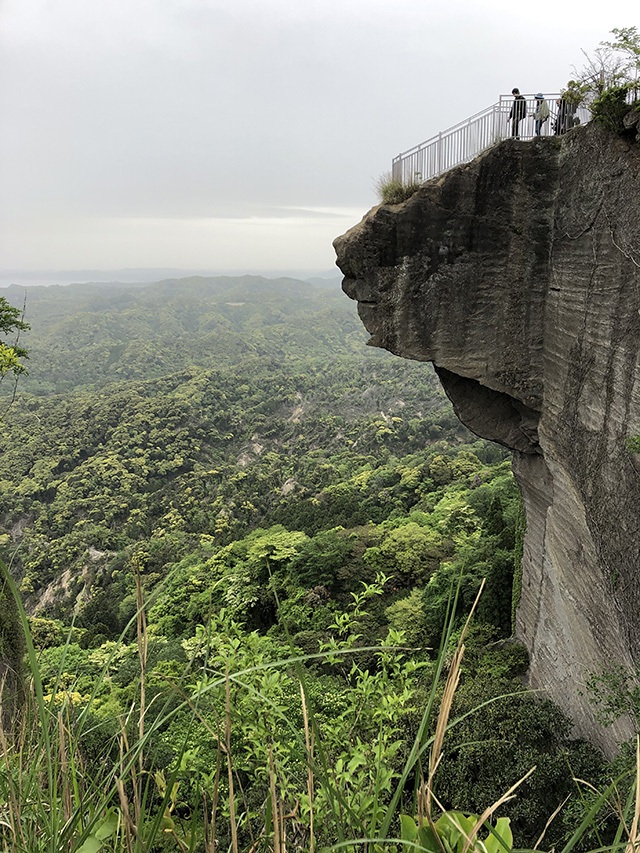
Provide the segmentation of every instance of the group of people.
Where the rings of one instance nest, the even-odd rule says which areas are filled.
[[[575,117],[575,104],[565,98],[559,97],[556,102],[558,109],[555,119],[554,128],[554,133],[559,136],[579,122]],[[507,122],[511,121],[511,136],[520,139],[519,126],[521,121],[527,117],[527,103],[525,97],[521,95],[518,88],[513,88],[514,101]],[[551,115],[549,106],[542,93],[537,93],[535,97],[535,111],[531,114],[534,120],[535,135],[540,136],[544,125]]]

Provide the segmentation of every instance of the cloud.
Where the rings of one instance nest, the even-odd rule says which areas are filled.
[[[227,269],[275,269],[279,268],[330,269],[336,262],[331,240],[364,215],[365,208],[353,210],[287,212],[270,210],[271,215],[233,218],[82,218],[77,220],[57,219],[30,220],[28,232],[21,222],[4,222],[1,229],[0,253],[6,268],[21,269],[53,269],[135,267],[155,266],[159,267]]]
[[[581,7],[541,0],[534,10],[498,0],[478,4],[469,0],[395,0],[216,0],[108,0],[4,0],[0,17],[0,110],[7,130],[0,137],[0,200],[26,267],[42,266],[33,253],[59,254],[47,232],[56,233],[65,253],[103,254],[96,222],[245,222],[249,230],[241,248],[244,258],[258,250],[271,256],[274,252],[256,237],[257,220],[286,219],[287,212],[318,227],[314,256],[326,252],[324,227],[335,209],[364,210],[376,202],[373,186],[394,155],[487,106],[516,84],[524,91],[557,91],[582,60],[581,47],[593,48],[614,26],[626,26],[636,18],[635,3],[617,0],[584,13]],[[126,266],[133,250],[124,227],[109,226],[110,266]],[[166,242],[154,246],[149,237],[143,240],[149,267],[160,264],[153,253],[167,254]],[[166,228],[148,225],[138,232],[173,240]],[[177,224],[175,254],[184,253],[185,233]],[[283,252],[291,251],[285,240],[277,242]],[[277,266],[291,266],[284,256]],[[96,265],[80,258],[76,265]]]

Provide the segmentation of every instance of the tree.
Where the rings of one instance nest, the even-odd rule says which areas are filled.
[[[601,43],[606,47],[617,53],[620,66],[620,72],[624,77],[624,82],[630,85],[634,92],[634,98],[637,99],[640,86],[640,33],[636,27],[627,27],[625,28],[614,28],[610,32],[616,37],[614,41]],[[621,54],[624,59],[619,59]]]
[[[0,710],[0,721],[2,725],[8,728],[12,725],[16,712],[24,697],[23,693],[22,664],[25,647],[24,635],[21,627],[15,600],[7,582],[7,569],[0,560],[0,683],[2,687]]]
[[[335,585],[338,577],[339,570],[349,561],[353,544],[349,538],[341,533],[342,528],[333,528],[316,534],[313,538],[301,543],[296,554],[291,561],[290,570],[291,576],[295,583],[307,589],[318,586],[322,586],[330,588]]]
[[[600,99],[607,91],[620,88],[634,92],[634,98],[637,99],[640,80],[640,34],[635,26],[624,28],[614,28],[610,32],[616,38],[612,41],[602,41],[596,50],[591,53],[583,51],[586,61],[585,66],[578,72],[575,80],[570,81],[564,94],[577,101],[582,100],[589,102]]]
[[[26,368],[20,360],[27,358],[27,350],[19,345],[20,332],[29,329],[30,325],[24,321],[24,305],[22,310],[10,305],[5,297],[0,297],[0,332],[6,337],[15,333],[15,339],[12,344],[0,340],[0,383],[8,373],[12,373],[16,380],[22,374],[27,373]]]
[[[24,645],[24,640],[12,596],[5,591],[5,581],[0,591],[0,673],[10,686],[7,691],[13,701],[19,696],[21,688],[20,675]],[[27,357],[27,351],[18,345],[20,331],[28,329],[29,325],[23,321],[24,312],[10,305],[4,297],[0,297],[0,332],[7,336],[15,332],[15,342],[10,346],[4,341],[0,341],[0,383],[8,373],[12,373],[16,379],[27,370],[19,359]]]

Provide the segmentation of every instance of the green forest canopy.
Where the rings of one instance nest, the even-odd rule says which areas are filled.
[[[292,641],[299,654],[314,655],[327,643],[345,641],[339,625],[348,626],[354,647],[369,649],[390,637],[415,650],[402,677],[409,691],[389,722],[388,738],[382,745],[364,719],[351,723],[351,747],[338,736],[360,700],[350,692],[362,677],[346,666],[308,662],[306,676],[336,762],[358,743],[387,751],[390,767],[407,746],[446,616],[450,592],[460,579],[459,621],[468,612],[482,579],[486,578],[458,700],[461,710],[506,692],[522,698],[493,704],[453,737],[450,758],[441,773],[440,795],[448,806],[480,811],[538,760],[542,743],[548,758],[544,773],[533,778],[510,812],[522,843],[532,843],[549,815],[572,789],[571,772],[595,779],[601,762],[592,749],[569,740],[570,724],[552,705],[528,698],[516,677],[526,669],[526,652],[509,639],[518,592],[518,564],[523,522],[519,496],[505,451],[470,434],[454,416],[430,365],[401,360],[364,346],[366,337],[351,305],[340,293],[319,291],[301,281],[244,279],[189,279],[133,288],[85,285],[30,289],[27,315],[32,327],[21,339],[31,358],[0,437],[0,518],[4,555],[18,577],[45,668],[50,699],[90,708],[100,736],[84,739],[87,761],[103,761],[117,732],[117,715],[135,701],[141,671],[135,643],[136,577],[148,601],[149,674],[159,696],[173,683],[191,685],[205,650],[237,665],[288,658]],[[266,781],[251,750],[260,725],[240,691],[236,696],[236,734],[248,796],[259,803]],[[285,673],[259,688],[290,715],[299,699],[294,679]],[[184,783],[194,796],[205,781],[212,746],[203,730],[194,744],[193,773]],[[178,717],[157,743],[155,760],[169,773],[183,731]],[[357,673],[381,676],[379,654],[363,650],[356,659]],[[278,741],[282,775],[292,780],[301,759]],[[371,591],[359,612],[352,609],[363,589]],[[384,695],[397,695],[401,681],[391,679]],[[90,700],[104,666],[110,674]],[[216,717],[216,699],[206,713]]]

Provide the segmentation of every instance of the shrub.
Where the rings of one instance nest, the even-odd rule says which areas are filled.
[[[419,174],[416,173],[413,179],[406,183],[399,179],[395,178],[389,173],[385,173],[376,181],[375,188],[377,193],[382,203],[387,204],[398,204],[404,202],[420,189],[422,185]]]
[[[640,434],[633,434],[627,439],[626,443],[627,449],[629,453],[640,453]]]
[[[303,542],[299,545],[297,554],[292,558],[289,568],[290,575],[295,583],[307,589],[319,586],[331,587],[334,583],[339,570],[348,562],[352,548],[352,543],[341,532],[341,528],[334,528],[319,533],[313,538]]]
[[[414,589],[409,595],[396,601],[387,607],[385,612],[392,629],[404,632],[407,644],[411,646],[420,646],[427,642],[424,614],[423,597],[423,589]]]
[[[604,762],[595,749],[586,743],[570,739],[571,721],[551,702],[528,694],[517,680],[486,677],[467,681],[459,687],[453,702],[452,715],[460,717],[472,710],[477,709],[452,729],[448,736],[448,751],[436,778],[438,795],[445,807],[471,811],[480,810],[496,800],[518,779],[535,765],[538,769],[523,785],[519,796],[506,806],[503,813],[509,816],[517,844],[526,843],[539,836],[550,816],[569,794],[576,792],[574,776],[598,784],[604,769]],[[566,829],[560,820],[548,831],[549,843],[558,843]]]
[[[623,121],[625,116],[633,106],[628,103],[628,96],[633,84],[625,84],[607,89],[590,105],[593,118],[596,122],[617,133],[623,133],[625,129]]]

